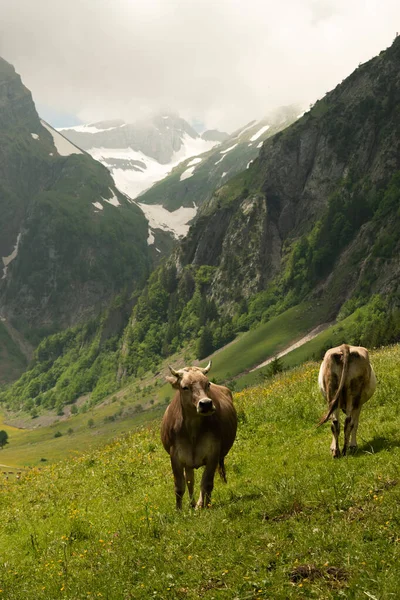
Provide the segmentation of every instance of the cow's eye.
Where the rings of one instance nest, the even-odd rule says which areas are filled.
[[[206,386],[208,390],[210,388],[211,384],[210,382],[207,382]]]

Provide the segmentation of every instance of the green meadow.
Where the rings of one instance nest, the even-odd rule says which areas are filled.
[[[241,600],[302,598],[329,599],[338,598],[383,600],[397,597],[400,574],[400,517],[398,509],[400,498],[400,346],[392,346],[373,352],[370,357],[378,377],[378,390],[361,412],[358,453],[335,461],[330,457],[330,426],[315,427],[325,407],[317,385],[318,362],[310,362],[268,380],[262,385],[234,394],[240,420],[237,439],[227,459],[228,484],[216,479],[211,508],[194,512],[185,502],[183,511],[176,513],[169,460],[159,441],[159,417],[130,433],[121,434],[110,444],[40,468],[30,468],[17,480],[0,476],[0,598],[15,600],[34,597],[38,600],[104,598],[111,600],[146,599],[236,599]]]
[[[13,467],[38,466],[84,451],[102,446],[118,435],[125,433],[159,417],[173,394],[170,385],[164,383],[164,374],[168,372],[167,362],[178,368],[193,362],[189,355],[195,352],[193,343],[189,349],[177,353],[162,364],[157,374],[149,372],[127,384],[124,388],[109,396],[100,404],[94,405],[83,398],[76,414],[70,414],[68,418],[57,416],[55,411],[42,411],[44,419],[33,419],[29,412],[23,411],[0,414],[0,428],[7,429],[10,443],[4,448],[0,457],[0,463]],[[252,367],[277,354],[301,338],[322,321],[324,311],[321,307],[318,313],[312,303],[303,303],[238,336],[234,341],[212,355],[212,369],[209,374],[213,381],[225,383],[237,390],[261,383],[271,375],[269,366],[249,372]],[[355,312],[342,321],[329,327],[309,342],[292,351],[281,359],[282,368],[291,368],[312,359],[320,359],[327,348],[341,343],[346,340],[356,344],[355,327],[357,316]],[[10,424],[21,428],[9,428]]]
[[[160,417],[165,407],[160,405],[139,413],[135,413],[120,419],[114,417],[124,403],[119,400],[115,404],[111,402],[97,408],[97,410],[70,416],[68,419],[57,421],[50,425],[31,429],[24,429],[6,425],[0,414],[0,429],[7,431],[9,438],[9,444],[0,451],[0,463],[16,469],[34,466],[42,466],[49,462],[58,461],[86,451],[92,449],[103,446],[117,436],[131,431]]]

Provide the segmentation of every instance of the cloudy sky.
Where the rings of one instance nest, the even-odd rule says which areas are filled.
[[[175,110],[188,119],[230,131],[280,105],[298,102],[308,104],[322,96],[355,69],[360,62],[364,62],[391,44],[400,26],[400,0],[0,0],[0,55],[13,64],[31,90],[40,113],[56,125],[69,124],[70,119],[85,122],[116,117],[131,121],[148,112],[167,108]]]

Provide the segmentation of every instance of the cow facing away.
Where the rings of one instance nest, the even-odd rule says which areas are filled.
[[[376,386],[376,378],[369,361],[368,349],[361,347],[344,345],[327,350],[320,368],[318,381],[320,389],[328,402],[328,413],[320,420],[320,425],[332,418],[331,428],[333,437],[330,449],[334,458],[340,457],[339,440],[340,427],[339,416],[340,408],[346,415],[344,430],[344,444],[342,454],[346,455],[348,450],[356,450],[357,446],[356,437],[361,407],[374,393]]]
[[[215,472],[217,468],[222,478],[226,482],[224,459],[234,442],[237,428],[237,417],[230,389],[211,383],[206,376],[211,366],[211,361],[206,368],[186,367],[177,371],[169,366],[172,376],[166,378],[176,391],[172,401],[166,410],[161,424],[161,437],[164,448],[169,453],[174,479],[177,510],[182,507],[182,500],[185,490],[185,480],[188,489],[191,505],[200,508],[209,505],[213,488]],[[200,495],[196,505],[194,499],[194,470],[202,466],[206,467],[202,475]]]

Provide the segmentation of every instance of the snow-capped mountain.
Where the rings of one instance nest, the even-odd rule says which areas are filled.
[[[276,109],[270,112],[264,119],[251,121],[228,137],[217,146],[207,152],[183,161],[166,176],[162,181],[158,182],[140,196],[140,205],[150,222],[149,214],[150,210],[167,213],[168,211],[174,215],[183,210],[193,211],[192,220],[200,207],[211,198],[215,190],[226,184],[228,180],[250,167],[257,158],[262,145],[265,140],[283,130],[301,116],[299,106],[293,105]]]
[[[109,169],[119,189],[133,199],[149,188],[157,181],[162,179],[176,166],[182,161],[199,154],[206,152],[219,143],[227,135],[220,132],[207,132],[201,136],[183,119],[172,113],[153,116],[154,117],[134,123],[126,123],[120,120],[106,121],[60,129],[63,135],[80,148],[85,150]]]
[[[162,255],[160,233],[165,241],[168,237],[178,239],[187,234],[191,223],[201,205],[210,198],[214,190],[224,184],[232,177],[249,166],[256,158],[263,141],[292,123],[300,113],[296,106],[278,108],[260,121],[252,121],[231,135],[214,130],[206,131],[200,136],[185,120],[173,114],[163,114],[146,121],[128,124],[120,120],[98,122],[60,130],[62,134],[78,146],[84,149],[110,170],[118,188],[139,205],[149,222],[148,244],[153,245]]]

